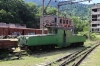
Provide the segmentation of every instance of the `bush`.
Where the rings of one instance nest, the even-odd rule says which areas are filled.
[[[88,31],[83,31],[85,32],[78,32],[78,35],[82,36],[86,36],[87,40],[88,38]],[[98,40],[98,38],[97,38],[95,33],[90,33],[90,39],[93,40]]]

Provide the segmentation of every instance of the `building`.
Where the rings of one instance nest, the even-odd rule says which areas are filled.
[[[91,31],[94,32],[100,32],[100,3],[99,3],[95,5],[91,8],[91,13],[92,17],[91,22]]]
[[[43,28],[43,25],[54,25],[55,26],[56,25],[61,26],[65,27],[63,26],[69,27],[67,26],[72,26],[72,20],[68,18],[64,17],[59,17],[57,20],[57,16],[53,15],[44,15],[44,24],[43,23],[43,18],[41,16],[40,19],[40,28]],[[58,24],[57,22],[58,19]]]

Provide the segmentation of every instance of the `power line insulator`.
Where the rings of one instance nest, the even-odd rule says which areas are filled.
[[[90,2],[90,0],[89,0],[89,4]]]
[[[54,1],[57,2],[56,0]]]

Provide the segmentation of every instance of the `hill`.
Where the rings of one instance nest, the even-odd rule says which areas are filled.
[[[33,2],[39,5],[40,7],[42,4],[42,0],[23,0],[26,2]],[[59,2],[55,2],[54,0],[50,2],[50,6],[52,6],[57,7],[57,3]],[[47,5],[47,4],[49,1],[50,0],[45,0],[44,4]]]
[[[83,3],[79,3],[71,5],[69,4],[61,7],[62,10],[67,9],[67,10],[63,12],[67,13],[67,16],[71,16],[70,15],[79,17],[84,20],[86,20],[88,17],[90,13],[90,9],[92,5],[82,4]],[[26,2],[33,2],[40,6],[42,5],[42,0],[41,1],[39,0],[23,0]],[[51,0],[50,6],[52,6],[57,8],[57,6],[58,2],[56,2],[53,0],[52,2]],[[49,0],[45,0],[45,4],[46,6]]]

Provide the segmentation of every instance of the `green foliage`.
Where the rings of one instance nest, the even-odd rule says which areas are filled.
[[[78,35],[85,36],[86,36],[87,40],[88,38],[89,32],[87,31],[83,31],[85,32],[78,32]],[[90,33],[90,39],[93,40],[98,40],[100,38],[97,38],[95,33]]]
[[[42,11],[41,7],[37,6],[35,3],[31,2],[27,2],[27,3],[22,0],[1,0],[0,3],[0,22],[10,23],[14,23],[15,25],[15,23],[22,24],[26,24],[27,27],[32,28],[32,27],[35,28],[39,28],[40,17],[42,14],[41,15]],[[56,8],[52,7],[48,7],[46,11],[46,14],[51,14],[55,15],[56,13]]]
[[[48,7],[46,11],[46,14],[49,15],[56,15],[57,11],[58,10],[54,7]]]
[[[73,16],[72,18],[73,22],[72,20],[75,30],[75,33],[81,32],[82,31],[87,30],[88,22],[86,21],[81,20],[80,17],[77,17]]]

